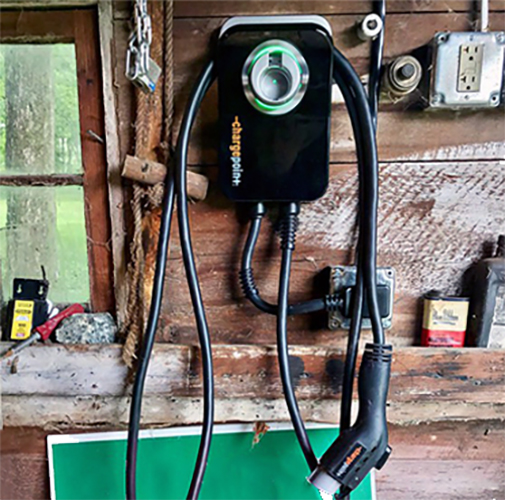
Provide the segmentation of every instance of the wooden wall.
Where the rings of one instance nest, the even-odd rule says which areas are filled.
[[[414,349],[409,347],[418,343],[420,295],[433,288],[457,293],[462,273],[505,228],[505,127],[503,111],[430,113],[411,110],[406,102],[381,104],[379,119],[379,151],[381,163],[380,263],[397,269],[397,283],[393,327],[389,335],[396,347],[389,403],[393,457],[377,477],[380,500],[502,500],[505,489],[504,381],[505,360],[503,351]],[[208,175],[212,182],[208,199],[190,207],[195,250],[216,357],[217,421],[287,420],[275,359],[275,319],[258,313],[241,295],[236,274],[247,225],[216,187],[216,88],[212,89],[205,100],[193,138],[190,159],[192,167]],[[47,464],[43,438],[49,432],[125,427],[128,411],[128,377],[120,356],[120,346],[84,349],[56,346],[34,347],[13,364],[2,364],[4,430],[1,434],[1,499],[47,498]],[[213,32],[232,14],[314,13],[326,15],[333,28],[335,41],[363,76],[367,73],[369,46],[356,40],[352,27],[371,7],[366,0],[319,1],[175,0],[175,85],[176,123],[180,120],[192,84],[206,57]],[[158,340],[147,382],[143,424],[164,425],[196,423],[201,417],[201,392],[197,338],[177,238],[172,239],[164,308]],[[348,119],[342,106],[335,106],[332,118],[331,184],[324,198],[303,208],[291,288],[292,301],[326,293],[313,276],[328,265],[351,263],[357,189],[352,138]],[[295,375],[303,417],[315,421],[337,421],[345,332],[328,332],[324,317],[289,319],[289,337],[297,369]],[[406,53],[429,42],[436,31],[471,29],[473,0],[388,0],[385,54],[387,59]],[[130,2],[114,1],[114,79],[121,157],[132,152],[134,126],[132,86],[124,78],[124,59],[129,31]],[[275,298],[279,259],[278,243],[270,221],[266,220],[254,265],[263,295]],[[505,1],[491,0],[491,28],[505,28]]]
[[[505,226],[505,176],[502,162],[505,157],[504,110],[432,113],[408,109],[408,101],[380,105],[378,140],[381,165],[381,194],[379,224],[379,263],[396,268],[397,284],[391,340],[397,346],[417,345],[420,322],[420,296],[429,290],[437,289],[447,293],[458,292],[461,275],[469,265],[483,256],[483,250]],[[259,313],[242,298],[237,279],[238,265],[246,229],[233,204],[227,201],[212,181],[209,199],[192,207],[191,215],[194,244],[213,341],[225,344],[262,344],[274,342],[274,320]],[[211,37],[228,16],[241,14],[308,13],[324,14],[332,25],[336,45],[348,56],[361,75],[367,75],[369,60],[369,45],[358,41],[353,27],[369,8],[368,1],[250,1],[178,1],[175,10],[175,84],[176,122],[180,120],[191,86],[210,51]],[[354,147],[348,118],[342,105],[336,105],[332,117],[331,156],[331,182],[327,194],[320,200],[303,207],[292,278],[291,297],[296,300],[326,293],[325,286],[315,289],[314,275],[329,265],[352,263],[357,185]],[[385,48],[386,60],[409,52],[428,43],[437,31],[471,29],[470,1],[412,1],[388,1]],[[194,323],[177,238],[173,237],[165,303],[158,340],[193,345],[196,341]],[[124,56],[128,31],[129,4],[115,3],[114,26],[117,62],[116,75],[117,102],[119,107],[122,156],[130,152],[133,126],[131,86],[124,79]],[[216,89],[214,85],[204,103],[193,135],[190,162],[214,181],[216,177]],[[270,222],[266,220],[254,264],[258,282],[264,295],[271,298],[276,296],[279,257],[278,244]],[[294,344],[340,346],[345,342],[345,333],[325,330],[325,318],[297,317],[289,319],[290,342]],[[505,2],[492,2],[491,28],[505,27]]]

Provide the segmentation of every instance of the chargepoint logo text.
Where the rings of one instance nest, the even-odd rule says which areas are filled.
[[[241,160],[241,142],[242,126],[237,115],[235,118],[232,124],[232,139],[230,147],[231,154],[232,176],[232,186],[236,187],[240,186],[242,179],[242,172],[243,172]]]

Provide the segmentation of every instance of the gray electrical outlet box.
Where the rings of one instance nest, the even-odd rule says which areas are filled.
[[[492,108],[501,105],[504,77],[505,47],[505,32],[459,32],[455,33],[443,32],[436,35],[434,41],[433,66],[431,79],[429,103],[431,108],[447,108],[451,109],[470,108]]]
[[[340,300],[338,306],[335,310],[329,313],[328,324],[329,328],[333,330],[338,329],[349,329],[352,315],[351,311],[352,293],[356,283],[356,267],[352,266],[336,266],[331,268],[330,279],[330,294],[338,296]],[[395,270],[391,267],[379,267],[377,270],[377,292],[382,323],[384,329],[389,329],[392,325],[394,294],[395,284]],[[371,329],[371,322],[368,315],[368,308],[365,300],[363,315],[362,328],[367,329]]]

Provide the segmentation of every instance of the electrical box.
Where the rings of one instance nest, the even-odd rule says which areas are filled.
[[[446,108],[450,109],[471,108],[491,108],[498,107],[502,102],[502,97],[504,78],[505,44],[505,32],[459,32],[455,33],[443,32],[437,34],[434,39],[433,66],[431,80],[429,102],[430,108]]]
[[[331,268],[330,277],[330,294],[335,295],[339,297],[339,303],[329,315],[328,325],[330,329],[334,330],[339,329],[349,329],[351,321],[352,313],[351,307],[353,291],[356,284],[356,267],[352,266],[336,266]],[[395,272],[393,267],[381,267],[377,269],[377,292],[379,304],[380,315],[384,329],[390,329],[392,325],[395,279]],[[371,329],[371,324],[366,297],[365,297],[363,311],[362,329]]]
[[[220,144],[219,157],[219,181],[223,192],[234,201],[266,202],[297,202],[314,200],[323,195],[328,185],[329,169],[330,121],[333,61],[331,27],[325,19],[319,16],[253,16],[232,18],[224,24],[219,36],[217,55],[217,72],[219,103]]]

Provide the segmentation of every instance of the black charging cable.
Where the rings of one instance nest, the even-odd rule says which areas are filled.
[[[169,168],[167,174],[160,227],[151,305],[147,326],[142,341],[142,345],[138,357],[137,370],[133,388],[130,410],[127,444],[126,467],[126,499],[131,500],[136,500],[136,478],[138,443],[143,391],[150,358],[154,343],[156,330],[160,312],[163,293],[165,272],[169,243],[172,216],[174,204],[174,192],[175,186],[173,174],[173,169]]]
[[[352,302],[351,324],[350,325],[342,385],[340,427],[342,432],[351,427],[351,418],[354,380],[355,376],[357,356],[363,317],[364,295],[363,282],[361,274],[361,266],[357,266],[357,273]],[[372,41],[371,50],[370,72],[368,90],[368,96],[369,106],[375,130],[377,132],[378,105],[380,90],[380,82],[382,67],[385,32],[386,0],[373,0],[373,11],[382,18],[382,28],[378,36]],[[356,256],[356,262],[359,261],[361,243],[358,241]],[[356,150],[360,154],[361,147],[358,143]],[[360,207],[362,204],[360,192]],[[350,113],[356,111],[351,109]]]
[[[366,297],[369,306],[373,335],[376,346],[367,356],[382,356],[380,346],[384,346],[385,340],[378,304],[376,282],[377,209],[378,205],[378,166],[375,136],[375,124],[366,93],[358,76],[348,61],[338,50],[334,48],[334,79],[342,91],[352,124],[356,145],[360,185],[359,241],[356,259],[357,267],[357,281],[353,296],[351,329],[349,338],[344,376],[343,406],[341,412],[344,417],[344,425],[347,430],[350,426],[350,414],[352,398],[352,391],[359,339],[362,323],[363,304]],[[296,433],[310,470],[314,470],[317,463],[306,434],[290,379],[285,327],[288,314],[295,314],[296,308],[287,304],[287,288],[290,280],[286,276],[286,263],[290,263],[292,249],[286,257],[284,249],[280,283],[278,305],[271,304],[261,299],[253,277],[251,264],[252,256],[265,211],[262,205],[254,211],[242,261],[241,278],[242,285],[247,297],[260,309],[269,313],[277,313],[278,321],[278,342],[279,360],[285,396]],[[378,391],[387,391],[387,376],[382,376]],[[346,485],[341,492],[342,497],[350,490]],[[316,310],[323,309],[320,300]],[[385,395],[381,394],[379,407]],[[387,365],[387,353],[384,357]]]
[[[176,174],[178,221],[183,258],[196,321],[202,357],[202,362],[204,405],[202,431],[198,453],[193,476],[187,498],[191,500],[198,498],[207,464],[211,444],[214,415],[214,389],[212,355],[210,337],[194,259],[189,226],[187,188],[187,159],[191,129],[204,96],[215,78],[214,69],[214,62],[210,61],[205,67],[196,83],[187,106],[179,134],[177,149],[177,167]]]
[[[277,315],[278,308],[276,304],[273,304],[263,299],[260,294],[255,281],[252,265],[253,256],[260,231],[262,220],[266,212],[266,208],[261,202],[253,205],[250,216],[251,220],[247,237],[244,247],[239,278],[244,295],[261,311],[273,315]],[[288,306],[287,315],[293,315],[306,314],[336,308],[340,299],[335,295],[328,295],[323,298],[310,300],[294,304]]]
[[[214,391],[212,361],[210,338],[199,285],[191,242],[187,204],[186,176],[188,147],[191,129],[202,100],[215,77],[213,62],[209,62],[200,75],[194,87],[187,106],[179,134],[176,153],[176,172],[174,180],[173,169],[168,169],[161,220],[153,289],[149,317],[140,352],[131,401],[126,460],[126,496],[128,500],[136,500],[136,466],[143,390],[161,307],[165,272],[174,204],[175,190],[177,195],[178,219],[183,258],[194,311],[202,354],[204,406],[201,439],[193,475],[187,498],[191,500],[197,500],[202,485],[211,443],[214,412]]]
[[[298,216],[300,208],[298,203],[291,203],[281,207],[280,229],[279,229],[282,253],[278,298],[277,327],[277,345],[280,373],[285,399],[295,432],[310,471],[317,467],[318,462],[311,445],[301,416],[291,378],[287,333],[288,303],[292,257],[295,247],[296,233],[298,225]]]

